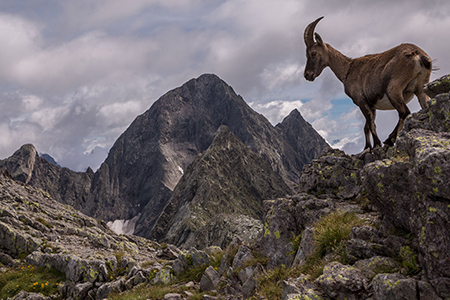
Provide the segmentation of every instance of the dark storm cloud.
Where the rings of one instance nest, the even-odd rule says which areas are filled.
[[[102,162],[113,143],[137,115],[142,113],[164,93],[203,73],[216,73],[273,123],[280,122],[292,109],[297,108],[328,141],[340,140],[339,146],[353,153],[362,147],[362,116],[349,101],[348,110],[337,116],[332,100],[345,98],[341,84],[328,69],[313,83],[305,82],[302,75],[306,59],[303,41],[303,30],[307,24],[320,16],[325,16],[316,29],[325,40],[346,54],[353,57],[383,51],[402,42],[413,42],[425,49],[441,68],[440,72],[433,74],[434,78],[450,72],[448,33],[450,26],[450,5],[448,1],[407,1],[237,0],[208,1],[194,0],[98,0],[59,1],[37,0],[25,4],[14,1],[0,1],[0,131],[0,159],[9,156],[24,143],[33,143],[39,151],[54,156],[60,164],[81,171],[90,165],[95,168]],[[378,114],[380,135],[387,135],[395,124],[395,115]]]

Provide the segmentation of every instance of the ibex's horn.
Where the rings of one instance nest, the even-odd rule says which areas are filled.
[[[314,31],[317,24],[323,17],[323,16],[313,22],[308,25],[305,30],[304,34],[304,38],[306,46],[309,47],[313,45],[314,45]]]

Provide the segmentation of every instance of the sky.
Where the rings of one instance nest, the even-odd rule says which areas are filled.
[[[0,0],[0,118],[0,160],[10,156],[23,144],[32,143],[40,153],[48,153],[61,165],[76,171],[84,171],[89,166],[96,171],[115,141],[138,115],[142,114],[163,94],[204,73],[214,73],[234,88],[252,108],[262,114],[275,126],[295,108],[333,146],[350,153],[360,152],[364,147],[363,130],[364,119],[360,111],[345,94],[341,83],[328,68],[312,83],[302,78],[306,60],[303,33],[306,26],[320,16],[326,16],[315,29],[325,41],[351,58],[381,52],[405,42],[414,43],[426,51],[440,69],[432,74],[432,80],[450,73],[450,1],[446,0],[357,0],[114,0]],[[385,140],[397,122],[397,112],[391,111],[377,113],[377,128],[381,140]],[[413,112],[420,109],[415,97],[408,106]]]

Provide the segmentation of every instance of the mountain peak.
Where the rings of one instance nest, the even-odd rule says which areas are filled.
[[[33,144],[24,144],[8,159],[0,162],[0,167],[6,167],[9,173],[15,180],[20,181],[24,183],[28,183],[30,181],[34,167],[37,155],[37,152]]]
[[[308,122],[306,121],[298,110],[297,107],[290,112],[288,116],[286,116],[280,124],[277,125],[284,125],[292,123],[304,123],[308,124]]]

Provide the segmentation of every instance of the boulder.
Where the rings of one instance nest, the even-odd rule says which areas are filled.
[[[171,281],[173,277],[170,270],[166,269],[162,269],[157,272],[155,277],[153,280],[153,284],[169,284]]]
[[[182,300],[181,294],[175,293],[169,293],[164,296],[164,300]]]
[[[417,294],[416,281],[413,279],[404,277],[403,275],[397,273],[393,274],[377,274],[371,283],[375,300],[385,300],[396,299],[413,300],[417,300]]]
[[[72,296],[75,299],[86,299],[88,294],[88,293],[93,286],[93,283],[89,282],[85,282],[83,283],[79,283],[75,285]]]
[[[450,268],[447,262],[450,258],[450,229],[447,225],[450,221],[450,196],[450,187],[442,174],[450,174],[450,133],[442,132],[438,133],[422,129],[414,129],[409,132],[404,132],[398,136],[397,146],[399,150],[399,156],[368,164],[364,169],[364,185],[367,190],[367,196],[379,209],[382,214],[390,223],[403,230],[411,233],[418,238],[417,247],[420,264],[429,280],[439,277],[450,277]]]
[[[306,261],[307,257],[311,255],[315,251],[316,247],[316,244],[314,240],[314,228],[312,227],[307,227],[303,232],[301,237],[301,241],[295,257],[294,261],[292,265],[294,267],[300,267],[306,263]]]
[[[398,272],[401,266],[392,258],[379,256],[375,256],[368,259],[359,260],[354,263],[353,267],[360,269],[363,275],[370,281],[379,273],[391,273]]]
[[[205,272],[202,277],[200,283],[200,290],[203,291],[210,291],[215,290],[219,287],[218,286],[220,280],[220,276],[218,272],[211,266],[209,266],[205,271]]]
[[[147,282],[147,278],[143,273],[142,271],[138,271],[136,274],[126,281],[125,285],[126,287],[126,289],[131,289],[135,286],[139,285],[139,284]]]
[[[295,279],[291,278],[282,282],[282,300],[296,299],[299,300],[308,300],[312,299],[319,300],[325,299],[320,291],[318,291],[317,286],[313,283],[308,280],[305,275],[301,275],[301,276]]]
[[[232,269],[236,270],[243,267],[245,263],[250,261],[250,260],[254,259],[254,256],[252,255],[252,251],[249,247],[245,245],[241,245],[238,250],[233,260],[232,265]]]
[[[447,74],[425,85],[424,90],[425,93],[431,98],[435,98],[437,95],[445,93],[449,93],[450,89],[450,74]]]
[[[29,293],[24,291],[20,291],[18,294],[11,298],[9,298],[7,299],[14,300],[49,300],[52,298],[44,296],[40,293]]]
[[[314,281],[328,296],[334,299],[340,299],[357,300],[367,293],[368,284],[366,279],[359,269],[349,266],[343,265],[338,262],[331,262],[324,267],[322,275]]]
[[[108,297],[108,296],[111,292],[115,292],[119,293],[124,291],[125,289],[125,280],[124,278],[120,278],[120,279],[110,282],[104,284],[99,287],[96,294],[96,300],[102,300]]]
[[[212,258],[204,251],[198,250],[192,247],[189,251],[185,252],[180,252],[177,257],[173,262],[172,269],[176,275],[182,274],[184,272],[188,269],[197,267],[209,264]]]

